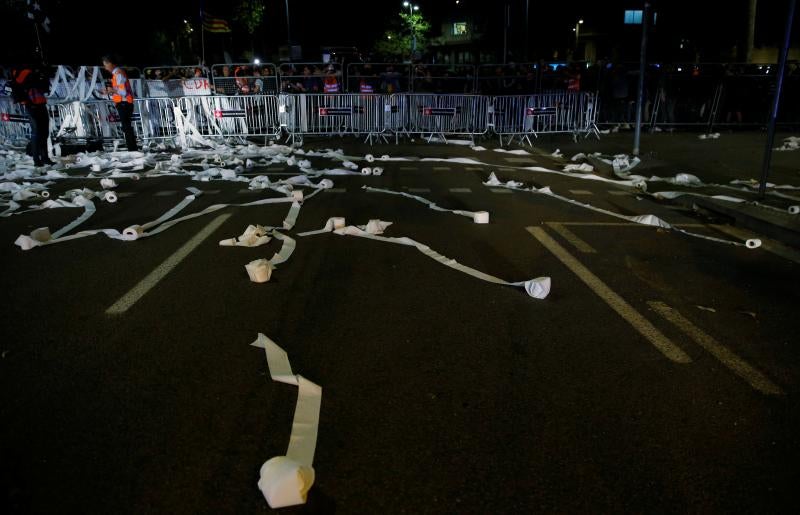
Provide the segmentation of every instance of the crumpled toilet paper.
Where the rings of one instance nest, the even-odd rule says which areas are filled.
[[[249,262],[245,267],[249,277],[252,282],[261,283],[267,282],[270,280],[273,269],[272,264],[266,259],[260,259]]]
[[[268,229],[260,225],[248,225],[243,234],[237,237],[219,241],[220,246],[256,247],[267,243],[272,239],[268,234]]]

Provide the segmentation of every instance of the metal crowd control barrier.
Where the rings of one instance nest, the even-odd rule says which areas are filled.
[[[535,63],[501,64],[485,64],[477,66],[476,92],[482,94],[508,95],[533,94],[538,92],[539,65]]]
[[[141,125],[141,133],[143,141],[159,141],[176,140],[179,135],[175,118],[174,109],[175,105],[173,100],[168,98],[159,98],[155,99],[136,99],[135,101],[138,113],[140,113]]]
[[[257,65],[250,63],[239,63],[237,64],[217,64],[212,66],[212,79],[215,93],[219,95],[243,95],[247,94],[258,95],[276,95],[279,89],[277,69],[273,63],[262,63]]]
[[[579,133],[592,134],[599,138],[599,132],[596,125],[597,107],[596,95],[588,93],[567,92],[533,95],[510,95],[493,97],[490,112],[491,125],[494,133],[499,136],[502,145],[507,135],[510,143],[516,137],[532,146],[530,136],[538,137],[540,133],[571,133],[576,138]]]
[[[84,143],[92,141],[119,140],[124,140],[124,136],[117,111],[113,102],[108,101],[88,102],[73,101],[54,105],[58,112],[58,129],[53,128],[56,140],[73,143]],[[143,139],[142,120],[139,108],[139,103],[135,103],[132,123],[137,139]]]
[[[490,97],[477,95],[404,94],[395,96],[401,97],[400,104],[401,111],[406,112],[407,120],[402,132],[410,134],[430,135],[427,141],[431,141],[434,135],[438,135],[446,140],[444,135],[459,135],[472,137],[487,133],[489,126],[488,110]]]
[[[389,96],[373,94],[296,94],[280,96],[285,116],[285,126],[291,140],[307,135],[345,135],[366,136],[366,141],[372,142],[373,138],[385,140],[385,112],[389,103]]]
[[[178,105],[186,120],[190,124],[198,131],[201,136],[215,138],[263,136],[265,140],[269,138],[279,138],[281,131],[281,125],[278,116],[278,97],[273,95],[249,95],[241,96],[184,97],[178,100]]]
[[[410,64],[386,63],[351,63],[347,65],[347,79],[346,88],[348,93],[362,93],[362,82],[366,89],[371,87],[373,93],[391,94],[411,91],[411,72],[412,68]]]
[[[412,91],[417,92],[445,94],[469,94],[475,92],[476,67],[472,65],[425,64],[424,64],[414,66],[412,78]]]
[[[279,69],[280,79],[280,93],[326,93],[326,86],[331,88],[330,94],[344,92],[344,86],[341,67],[338,63],[298,62],[281,64]],[[333,91],[334,87],[338,91]]]
[[[30,127],[26,110],[24,106],[14,103],[10,97],[0,97],[0,140],[15,143],[22,143],[30,138]]]

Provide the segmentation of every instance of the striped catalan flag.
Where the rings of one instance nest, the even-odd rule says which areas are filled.
[[[203,13],[203,29],[208,32],[213,33],[228,33],[232,32],[228,23],[228,22],[223,19],[212,16],[207,13]]]

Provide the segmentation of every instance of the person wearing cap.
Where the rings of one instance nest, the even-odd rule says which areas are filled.
[[[111,87],[106,89],[106,93],[110,95],[114,103],[119,116],[125,138],[128,151],[137,151],[138,147],[132,125],[132,119],[134,108],[134,99],[131,84],[125,72],[118,66],[114,62],[112,58],[108,56],[104,56],[102,60],[104,68],[111,74]]]

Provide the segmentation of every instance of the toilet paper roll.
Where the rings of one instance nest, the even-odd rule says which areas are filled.
[[[111,189],[116,187],[117,183],[112,179],[108,178],[105,178],[100,180],[100,184],[102,188],[107,189]]]
[[[371,175],[372,173],[372,169],[368,167],[364,167],[361,171],[362,175]]]
[[[374,162],[375,159],[373,155],[372,154],[368,154],[365,156],[365,160],[370,163]]]
[[[139,225],[133,225],[128,227],[123,230],[123,235],[126,239],[135,240],[139,238],[144,232],[143,228]]]
[[[50,196],[50,195],[49,191],[45,190],[44,190],[40,192],[40,196],[43,198],[49,198]]]
[[[102,196],[102,200],[104,200],[110,203],[116,203],[118,199],[117,195],[112,191],[104,192]]]
[[[378,176],[382,175],[383,171],[383,168],[379,167],[376,167],[372,169],[372,173],[374,176]]]
[[[304,197],[303,191],[301,190],[293,190],[292,192],[292,196],[295,201],[302,202]]]
[[[269,261],[265,259],[260,259],[249,262],[245,267],[250,279],[252,282],[261,283],[267,282],[270,280],[273,267]]]
[[[330,179],[323,179],[318,183],[318,187],[322,188],[323,189],[328,189],[333,188],[334,184]]]
[[[745,244],[748,249],[755,249],[760,247],[762,243],[760,239],[750,239],[746,240]]]
[[[96,163],[91,165],[91,170],[94,172],[100,172],[101,170],[102,169],[100,164],[99,164]]]
[[[333,219],[332,217],[334,229],[342,229],[346,226],[346,222],[345,218],[341,217],[334,217]]]
[[[306,502],[308,492],[314,482],[315,474],[313,467],[303,465],[285,456],[278,456],[272,458],[263,464],[260,470],[260,478],[258,482],[258,486],[269,505],[272,509],[302,504]]]
[[[43,243],[51,239],[51,234],[48,227],[42,227],[36,229],[30,233],[30,237],[38,242]]]
[[[797,205],[793,205],[788,208],[788,212],[793,215],[798,215],[796,214],[800,213],[800,206]]]
[[[380,160],[387,161],[391,158],[390,157],[389,155],[382,155]]]
[[[479,224],[488,224],[489,222],[489,213],[485,211],[477,211],[479,212],[474,212],[473,217],[473,219],[474,223]]]

